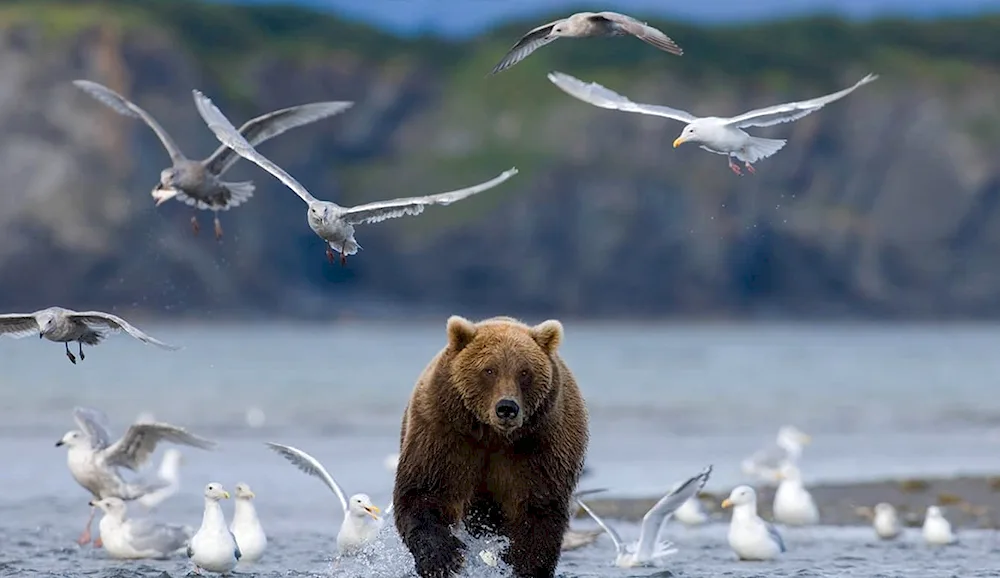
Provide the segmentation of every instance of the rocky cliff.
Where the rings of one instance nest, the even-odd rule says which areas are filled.
[[[632,39],[557,42],[495,78],[484,75],[530,22],[466,43],[399,39],[302,9],[234,8],[183,0],[107,1],[0,1],[0,310],[18,310],[51,305],[136,309],[164,315],[205,314],[360,315],[428,310],[585,316],[869,315],[903,317],[992,316],[1000,306],[1000,17],[923,23],[886,21],[863,25],[815,19],[737,28],[695,28],[656,21],[687,50],[683,58],[662,54]],[[207,156],[217,144],[192,105],[191,88],[208,93],[236,123],[273,109],[316,100],[354,100],[355,107],[340,116],[283,134],[259,148],[319,196],[343,204],[449,190],[485,180],[515,164],[522,172],[508,183],[465,202],[357,230],[363,250],[343,268],[326,262],[322,242],[307,228],[302,202],[269,175],[242,161],[227,177],[254,180],[258,189],[252,202],[222,215],[226,236],[220,244],[211,235],[211,213],[199,213],[204,230],[191,234],[191,209],[175,201],[154,209],[150,193],[169,158],[146,125],[106,109],[70,84],[75,77],[99,81],[127,95],[159,119],[189,156]],[[552,69],[602,83],[638,101],[667,104],[699,114],[734,114],[752,107],[815,96],[849,85],[872,70],[881,80],[796,123],[754,131],[790,141],[780,153],[759,163],[756,176],[736,177],[723,159],[692,146],[670,147],[682,125],[668,120],[599,109],[565,96],[544,77]]]

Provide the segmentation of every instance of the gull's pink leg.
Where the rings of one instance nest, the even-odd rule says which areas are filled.
[[[340,258],[341,267],[346,266],[347,258],[346,254],[342,252]]]
[[[84,530],[78,538],[77,543],[82,546],[90,543],[92,538],[91,533],[91,527],[93,519],[96,513],[96,509],[92,507],[92,509]]]
[[[751,174],[755,174],[755,168],[749,162],[745,162],[745,166],[749,173]]]
[[[742,172],[739,166],[733,162],[732,157],[727,157],[730,169],[738,176],[742,176]]]
[[[193,215],[190,220],[193,234],[196,235],[200,232],[200,226],[198,222],[197,215]]]
[[[221,240],[223,236],[223,230],[217,212],[214,219],[215,236],[217,240]]]
[[[93,545],[93,547],[97,548],[101,548],[103,546],[103,542],[101,536],[98,536],[96,540],[94,540]]]
[[[335,262],[335,257],[334,253],[332,249],[328,244],[326,250],[326,255],[328,259],[331,264]]]

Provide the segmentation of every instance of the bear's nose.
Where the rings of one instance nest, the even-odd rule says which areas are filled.
[[[510,420],[516,418],[519,412],[519,406],[514,400],[504,399],[498,402],[495,407],[495,410],[497,417],[503,420]]]

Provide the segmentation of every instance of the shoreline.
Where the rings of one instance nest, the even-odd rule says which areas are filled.
[[[1000,529],[1000,475],[989,476],[967,476],[952,478],[911,478],[849,483],[830,483],[807,486],[820,512],[820,524],[825,525],[848,526],[863,526],[871,524],[871,510],[878,502],[887,502],[895,506],[905,526],[918,527],[922,524],[926,508],[931,505],[940,505],[955,528]],[[602,517],[638,522],[646,512],[661,496],[645,498],[602,498],[596,496],[586,500],[587,505]],[[721,508],[721,502],[728,494],[704,492],[698,494],[704,509],[713,522],[728,522],[729,514]],[[772,505],[775,487],[755,485],[758,496],[758,512],[765,520],[773,520]],[[580,509],[574,519],[586,518],[587,514]]]

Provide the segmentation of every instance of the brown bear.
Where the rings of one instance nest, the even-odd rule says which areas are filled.
[[[400,456],[393,495],[396,528],[415,560],[416,570],[422,578],[445,578],[462,569],[464,544],[451,532],[460,521],[474,537],[489,532],[509,538],[505,558],[517,577],[552,578],[559,559],[562,539],[569,522],[571,498],[581,472],[588,441],[588,414],[576,381],[556,351],[564,336],[561,323],[552,319],[531,327],[509,317],[496,317],[477,323],[453,315],[447,322],[448,345],[431,360],[416,383],[402,419]]]

